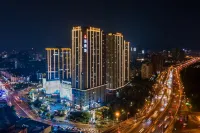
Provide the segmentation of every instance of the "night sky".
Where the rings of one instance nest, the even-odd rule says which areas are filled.
[[[72,26],[82,25],[83,26],[93,26],[101,28],[107,32],[122,32],[126,40],[131,42],[132,45],[137,45],[142,48],[156,50],[160,49],[178,47],[183,48],[200,49],[200,8],[198,7],[199,3],[186,3],[184,0],[175,2],[169,2],[169,0],[165,3],[161,0],[160,2],[153,2],[150,0],[104,0],[0,0],[0,51],[5,50],[10,50],[14,49],[19,50],[23,49],[36,48],[36,50],[42,51],[46,47],[60,46],[69,47],[71,46],[71,32]]]

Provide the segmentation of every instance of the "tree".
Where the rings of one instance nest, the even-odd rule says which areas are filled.
[[[46,113],[46,117],[49,118],[51,117],[51,114],[50,113]]]
[[[15,106],[13,104],[11,107],[11,110],[15,112]]]
[[[60,117],[64,116],[65,115],[63,110],[59,110],[58,113]]]
[[[36,99],[34,102],[34,106],[36,107],[40,107],[42,103],[39,99]]]
[[[54,119],[54,115],[52,115],[50,116],[51,120]]]
[[[82,122],[88,123],[91,117],[91,114],[88,112],[82,112],[81,117],[82,117],[81,121],[82,119]]]
[[[38,114],[41,114],[43,112],[40,110],[39,109]]]

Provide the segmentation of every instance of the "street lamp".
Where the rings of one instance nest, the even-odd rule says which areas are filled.
[[[115,113],[116,118],[117,122],[120,115],[120,113],[118,112]]]

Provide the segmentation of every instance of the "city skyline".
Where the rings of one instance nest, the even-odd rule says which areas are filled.
[[[179,3],[180,2],[166,3],[162,2],[154,4],[142,2],[132,2],[132,3],[125,1],[117,3],[113,3],[112,1],[107,2],[103,1],[97,3],[90,0],[71,2],[69,3],[65,1],[54,2],[50,1],[36,2],[38,1],[31,2],[23,1],[16,3],[8,1],[2,2],[0,11],[2,17],[0,34],[1,34],[0,40],[1,46],[0,51],[6,50],[10,51],[14,49],[18,50],[23,49],[34,48],[40,51],[47,47],[59,46],[66,47],[71,47],[71,40],[70,36],[72,27],[78,25],[99,27],[105,31],[122,32],[130,42],[131,45],[137,45],[142,48],[151,49],[169,49],[175,47],[194,49],[199,49],[199,42],[198,35],[200,27],[199,26],[199,9],[192,4],[183,2]]]
[[[104,133],[152,133],[165,132],[169,133],[196,132],[200,132],[200,106],[199,102],[200,98],[200,92],[198,88],[200,76],[200,42],[199,38],[200,30],[200,9],[196,3],[187,1],[147,1],[125,0],[121,1],[111,0],[103,0],[99,1],[91,0],[75,0],[71,1],[63,0],[36,0],[32,1],[22,0],[19,1],[7,0],[0,4],[0,84],[0,132],[41,132],[48,133],[53,132],[57,133],[61,132]]]

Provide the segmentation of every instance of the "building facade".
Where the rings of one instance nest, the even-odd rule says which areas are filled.
[[[107,62],[106,75],[107,88],[109,89],[113,89],[113,90],[123,86],[124,84],[124,62],[123,64],[124,58],[123,54],[124,50],[124,39],[122,34],[121,33],[117,33],[113,34],[114,33],[108,33],[106,39],[106,58]]]
[[[62,98],[66,99],[70,101],[72,100],[71,78],[72,77],[71,70],[72,65],[71,64],[71,49],[69,48],[46,48],[47,70],[46,74],[46,78],[43,78],[43,88],[46,90],[46,94],[55,94],[60,95],[60,98]]]
[[[126,42],[125,40],[124,47],[124,77],[125,81],[124,79],[125,83],[129,81],[130,79],[130,42]]]
[[[47,58],[46,56],[47,62],[47,72],[46,77],[47,75],[46,79],[49,80],[59,80],[60,78],[60,49],[58,48],[46,48],[46,52]]]
[[[135,47],[130,47],[130,60],[131,66],[132,68],[135,64],[137,57],[137,48]]]
[[[151,60],[153,69],[153,73],[156,74],[160,73],[163,69],[164,63],[164,56],[161,54],[154,54],[151,56]]]
[[[125,41],[123,35],[120,33],[108,33],[106,37],[106,75],[107,89],[111,90],[115,90],[120,88],[124,86],[127,81],[129,81],[130,73],[129,75],[130,67],[130,43]]]
[[[183,61],[185,58],[185,51],[182,49],[177,48],[173,48],[172,51],[172,56],[173,60],[178,61]]]
[[[150,63],[143,63],[141,69],[141,78],[143,79],[147,79],[151,78],[153,71],[152,64]]]
[[[105,80],[103,80],[103,70],[105,66],[103,64],[103,32],[100,28],[90,27],[86,27],[76,26],[78,27],[73,27],[72,32],[72,84],[73,98],[74,106],[81,109],[95,108],[98,104],[104,102],[104,96],[106,85]]]
[[[46,89],[46,93],[50,94],[54,93],[60,93],[60,97],[72,101],[72,105],[76,108],[81,110],[85,110],[95,108],[101,106],[101,104],[105,102],[106,98],[106,95],[109,90],[116,90],[123,87],[129,81],[130,77],[130,43],[125,41],[123,35],[120,33],[111,33],[107,34],[103,32],[100,28],[90,27],[85,27],[77,26],[72,28],[72,49],[68,48],[46,48],[47,54],[47,71],[45,81],[43,78],[43,85]]]
[[[70,80],[71,78],[71,49],[69,48],[46,48],[47,70],[46,75],[46,79],[47,81],[56,80]]]
[[[62,61],[61,65],[62,65],[60,70],[61,72],[60,76],[61,75],[62,76],[61,79],[65,81],[71,81],[71,49],[69,48],[61,48],[61,63]]]

